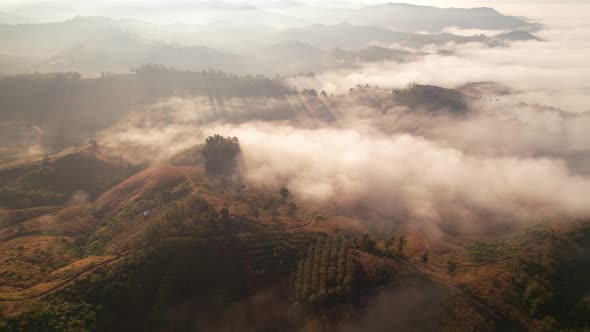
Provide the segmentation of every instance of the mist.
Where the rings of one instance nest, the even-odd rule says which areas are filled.
[[[188,72],[216,68],[241,75],[260,73],[275,77],[273,84],[285,87],[263,96],[227,96],[208,86],[198,93],[170,91],[138,103],[135,89],[127,89],[129,103],[113,106],[122,110],[95,130],[100,141],[119,150],[128,161],[163,164],[170,156],[215,134],[239,137],[243,149],[243,180],[254,186],[287,186],[299,200],[369,208],[377,219],[403,220],[407,225],[437,234],[446,223],[458,224],[465,231],[481,229],[492,223],[525,224],[575,220],[589,217],[590,209],[583,199],[590,194],[590,139],[589,86],[590,28],[582,14],[585,4],[575,4],[577,9],[555,14],[563,5],[544,4],[532,11],[530,4],[500,5],[513,17],[488,9],[474,9],[470,15],[485,15],[485,20],[476,22],[466,17],[453,25],[429,24],[422,26],[400,20],[379,26],[367,24],[367,17],[378,17],[379,11],[407,10],[402,6],[393,4],[382,7],[342,6],[332,15],[325,14],[322,5],[294,4],[293,11],[266,1],[253,7],[231,2],[195,6],[191,11],[216,10],[221,20],[238,15],[234,22],[161,25],[148,17],[127,19],[80,18],[46,25],[60,30],[70,25],[83,27],[97,37],[91,43],[78,41],[79,36],[71,35],[53,45],[35,45],[41,53],[53,54],[50,63],[38,62],[34,65],[43,70],[85,70],[88,75],[104,70],[103,77],[153,61]],[[444,22],[453,9],[441,10],[425,7],[425,11]],[[300,92],[311,89],[328,93],[316,98]],[[160,18],[177,18],[174,4]],[[35,122],[37,132],[54,132]],[[16,44],[22,52],[30,51],[30,45]],[[29,25],[31,36],[38,36],[35,25]],[[260,13],[259,25],[248,21]],[[319,16],[299,14],[309,10]],[[245,37],[248,43],[236,41]]]
[[[403,3],[372,0],[5,0],[0,2],[0,258],[0,327],[1,331],[160,331],[171,330],[390,331],[580,331],[589,326],[590,206],[590,2],[586,0],[549,1],[413,0]]]
[[[437,234],[445,224],[452,223],[467,232],[478,231],[499,223],[522,225],[586,218],[590,212],[585,200],[590,191],[590,154],[584,143],[590,138],[586,128],[590,122],[589,114],[573,114],[544,106],[496,101],[494,91],[500,91],[506,100],[512,100],[505,87],[486,83],[466,85],[456,90],[434,90],[448,94],[459,93],[466,106],[460,109],[445,106],[445,95],[435,95],[428,87],[412,86],[400,91],[364,88],[350,95],[325,98],[295,96],[283,99],[243,99],[224,101],[222,107],[206,99],[175,99],[157,106],[149,112],[133,113],[123,125],[105,131],[102,140],[110,144],[139,147],[130,159],[138,160],[144,157],[156,163],[189,145],[203,142],[206,137],[217,133],[240,138],[244,158],[243,177],[251,185],[275,188],[286,186],[302,201],[353,207],[362,205],[370,208],[375,219],[404,220],[407,226]],[[419,95],[420,104],[409,103],[407,95]]]

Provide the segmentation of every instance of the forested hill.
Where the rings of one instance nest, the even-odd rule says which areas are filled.
[[[45,136],[44,142],[49,150],[58,150],[76,143],[84,142],[95,133],[111,125],[135,108],[174,96],[205,96],[218,101],[230,97],[281,96],[292,92],[279,81],[260,76],[235,76],[217,70],[194,72],[176,70],[156,65],[147,65],[125,74],[104,74],[100,77],[86,78],[77,73],[65,73],[22,75],[0,78],[0,122],[11,125],[1,131],[8,133],[12,128],[36,126],[41,128]],[[19,143],[10,141],[18,138],[18,134],[10,135],[6,134],[5,144],[12,145]]]

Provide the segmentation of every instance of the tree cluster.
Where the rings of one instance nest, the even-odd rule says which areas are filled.
[[[308,247],[306,254],[297,264],[295,275],[295,298],[299,301],[320,307],[332,305],[339,302],[354,290],[357,267],[356,259],[350,248],[350,241],[340,236],[330,238],[321,238],[316,242]]]
[[[206,140],[206,144],[203,151],[203,155],[205,160],[205,167],[208,175],[232,175],[237,166],[238,158],[241,152],[238,138],[234,137],[224,137],[217,134],[213,136],[209,136]]]

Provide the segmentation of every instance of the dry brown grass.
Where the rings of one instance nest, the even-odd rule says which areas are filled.
[[[392,277],[399,271],[401,267],[399,263],[391,259],[378,257],[361,251],[354,250],[354,253],[357,257],[360,266],[369,283],[372,284],[377,285],[386,280],[388,280]]]
[[[329,211],[325,211],[316,218],[315,222],[306,228],[311,231],[325,232],[325,233],[333,235],[338,234],[343,234],[355,236],[369,232],[369,227],[367,223],[357,218],[338,215],[330,216]]]
[[[73,262],[76,258],[69,254],[65,248],[68,243],[73,240],[63,237],[39,236],[27,236],[18,238],[4,242],[0,242],[0,279],[0,298],[4,295],[32,287],[41,282],[57,267]]]
[[[96,200],[95,205],[97,209],[101,211],[108,210],[112,211],[117,209],[151,191],[162,188],[172,186],[186,180],[191,172],[197,171],[195,168],[183,167],[160,166],[147,169],[136,174],[104,193]]]

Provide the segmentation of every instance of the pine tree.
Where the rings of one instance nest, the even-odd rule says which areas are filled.
[[[340,249],[338,255],[337,279],[337,285],[342,285],[345,277],[346,271],[346,259],[348,251],[349,244],[347,239],[346,239],[342,241],[340,245]]]
[[[310,294],[311,278],[313,267],[313,255],[314,251],[312,245],[310,245],[307,252],[307,256],[305,260],[304,269],[303,281],[303,285],[301,293],[301,297],[302,299],[306,299],[308,298]]]
[[[427,264],[429,260],[429,255],[428,251],[425,251],[421,257],[421,259],[422,263]]]
[[[314,251],[313,268],[312,278],[311,285],[311,293],[316,294],[319,290],[320,269],[321,265],[321,259],[324,240],[325,239],[321,238],[316,242],[316,246]]]
[[[403,254],[404,249],[407,244],[407,241],[405,236],[400,236],[398,239],[398,252],[400,255],[404,255]]]
[[[333,240],[327,239],[324,246],[321,259],[320,268],[320,284],[319,286],[320,290],[326,290],[328,282],[328,270],[330,262],[330,255],[331,253]]]
[[[303,282],[304,277],[305,261],[304,259],[300,259],[297,265],[295,281],[295,298],[298,300],[302,298]]]
[[[339,235],[333,239],[331,247],[330,259],[328,267],[328,277],[327,284],[331,287],[336,286],[337,282],[338,259],[338,255],[343,238]]]

